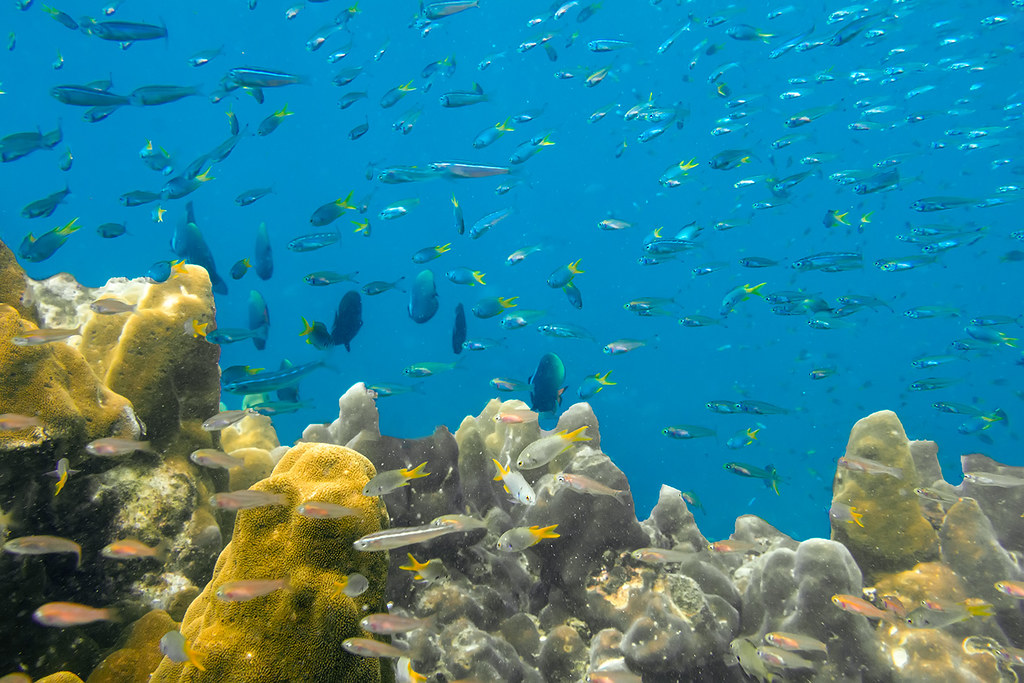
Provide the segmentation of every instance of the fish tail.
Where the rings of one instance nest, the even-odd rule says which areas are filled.
[[[559,538],[560,534],[554,532],[554,530],[559,524],[555,524],[545,527],[533,526],[529,528],[537,539],[548,539]]]
[[[983,602],[979,604],[961,603],[971,616],[992,616],[994,613],[993,605],[987,602]]]
[[[60,478],[56,484],[55,489],[54,496],[56,497],[61,491],[66,483],[68,479],[68,471],[65,470],[61,475]]]
[[[305,336],[311,333],[314,328],[312,324],[306,319],[303,317],[301,317],[304,327],[303,331],[298,336]]]
[[[475,281],[482,285],[486,285],[484,279],[485,273],[478,271],[473,271],[472,275]]]
[[[65,225],[59,228],[56,232],[60,235],[69,235],[79,230],[81,226],[76,225],[78,220],[77,216]],[[31,232],[30,235],[31,238]]]
[[[190,663],[197,669],[204,672],[206,670],[199,660],[195,651],[190,643],[186,638],[184,646],[184,651]]]
[[[510,468],[506,468],[497,460],[492,458],[492,462],[496,465],[498,474],[492,480],[497,481],[502,480],[504,476],[510,473]]]
[[[579,264],[582,259],[577,259],[577,260],[569,264],[568,268],[574,275],[583,273],[586,271],[582,271],[579,267]]]
[[[428,462],[424,461],[411,470],[406,468],[402,470],[403,475],[408,479],[421,478],[428,476],[430,473],[424,471],[424,468]]]
[[[858,512],[856,506],[850,506],[850,515],[853,520],[859,527],[864,528],[864,524],[861,521],[864,515],[862,512]]]
[[[569,442],[577,442],[590,441],[592,437],[585,436],[584,432],[588,427],[585,425],[567,433],[562,437]]]
[[[517,296],[505,298],[506,297],[499,297],[498,301],[502,308],[509,308],[517,306],[515,302],[519,297]]]
[[[618,382],[612,382],[608,379],[612,371],[610,369],[602,376],[597,377],[598,382],[603,385],[608,386],[616,385]]]
[[[167,539],[162,539],[154,549],[154,558],[165,563],[169,555],[170,545]]]
[[[629,501],[632,499],[631,492],[627,490],[616,491],[613,496],[619,503],[625,506],[629,507]]]

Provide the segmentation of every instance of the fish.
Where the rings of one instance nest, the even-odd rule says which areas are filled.
[[[406,617],[394,614],[381,613],[369,614],[360,621],[360,626],[368,632],[383,635],[392,635],[404,633],[424,628],[432,628],[434,624],[434,619],[430,618],[425,619]],[[415,558],[409,553],[410,560],[415,563]]]
[[[594,496],[605,496],[613,498],[623,505],[628,505],[632,498],[631,493],[627,490],[616,490],[584,475],[563,472],[558,474],[555,478],[558,483],[563,484],[578,492]]]
[[[426,562],[418,562],[411,553],[407,553],[409,560],[409,564],[400,566],[399,569],[409,571],[413,573],[413,580],[429,583],[447,576],[447,571],[443,564],[442,560],[438,558],[431,559]],[[412,628],[418,628],[416,625]]]
[[[245,459],[234,457],[220,450],[211,448],[204,448],[193,451],[188,458],[193,462],[201,466],[213,469],[226,469],[228,470],[245,465]],[[255,411],[246,410],[241,412],[255,414]]]
[[[32,330],[15,334],[10,338],[10,342],[17,346],[24,347],[39,346],[41,345],[65,341],[73,336],[80,336],[82,332],[82,326],[72,329],[51,328],[49,329],[44,328]]]
[[[357,335],[363,324],[362,315],[362,301],[358,291],[351,290],[342,297],[335,314],[331,330],[331,342],[336,346],[344,346],[347,351],[351,351],[351,343]]]
[[[534,373],[529,379],[532,390],[530,395],[531,407],[535,411],[543,413],[554,413],[561,403],[562,395],[566,388],[563,384],[565,377],[565,367],[560,358],[554,353],[547,353],[542,356]]]
[[[106,621],[115,622],[120,621],[120,616],[115,608],[96,608],[72,602],[51,602],[43,605],[36,609],[32,615],[33,620],[40,625],[61,628],[83,625],[100,621]]]
[[[243,394],[267,393],[294,386],[308,375],[325,365],[324,361],[316,361],[300,365],[292,365],[285,360],[279,370],[262,372],[254,375],[238,376],[228,375],[227,379],[222,372],[222,389],[230,393]]]
[[[508,530],[499,537],[496,546],[499,551],[506,552],[520,552],[535,545],[543,540],[560,538],[560,534],[554,531],[559,524],[554,524],[549,526],[541,527],[537,525],[526,527],[519,527]]]
[[[26,429],[43,428],[43,421],[37,417],[11,413],[0,414],[0,431],[13,431]]]
[[[74,554],[76,559],[75,566],[76,570],[80,565],[81,559],[81,545],[67,538],[47,535],[31,535],[16,538],[6,541],[2,547],[3,551],[19,555],[38,555],[67,553]]]
[[[831,601],[837,607],[845,611],[864,616],[870,619],[880,619],[894,624],[898,622],[899,618],[892,612],[887,610],[883,610],[857,596],[841,594],[832,595]]]
[[[254,490],[239,490],[239,491],[219,493],[212,495],[209,501],[212,508],[231,511],[243,510],[261,507],[286,505],[288,501],[286,495]]]
[[[338,519],[351,516],[359,516],[361,512],[352,508],[338,504],[324,501],[306,501],[299,505],[296,509],[297,514],[313,519]]]
[[[149,441],[141,441],[132,439],[113,437],[107,437],[94,440],[85,445],[85,449],[88,453],[95,456],[110,457],[114,457],[128,455],[138,451],[157,453],[151,447]]]
[[[533,469],[545,465],[561,454],[571,449],[575,444],[591,440],[585,433],[587,427],[583,426],[571,431],[563,430],[555,434],[543,437],[529,444],[521,451],[516,464],[518,469]]]
[[[536,494],[533,488],[519,471],[513,470],[503,465],[498,460],[491,458],[497,469],[497,474],[493,477],[494,481],[501,481],[504,489],[511,497],[512,502],[525,505],[533,505],[536,501]]]
[[[403,468],[384,471],[375,475],[362,489],[362,496],[381,496],[408,485],[412,480],[429,476],[430,473],[423,470],[427,464],[425,460],[413,469]]]
[[[453,108],[469,106],[487,101],[489,98],[478,83],[473,83],[470,91],[451,91],[440,96],[439,100],[442,107]]]
[[[71,193],[66,184],[64,189],[28,204],[21,211],[21,216],[28,219],[52,216],[59,204],[63,203],[64,199]]]
[[[166,560],[168,553],[167,542],[162,542],[155,547],[151,547],[134,538],[128,538],[109,544],[100,550],[100,554],[109,559],[127,560],[144,559],[154,559],[161,562]]]
[[[42,234],[39,238],[35,238],[31,232],[24,238],[19,248],[19,256],[28,262],[37,263],[49,259],[67,241],[68,237],[79,230],[81,226],[77,225],[78,218],[76,217],[63,226],[56,227],[46,233]]]
[[[743,463],[733,462],[724,464],[724,469],[730,472],[741,476],[760,479],[764,480],[766,486],[770,488],[778,495],[780,495],[778,484],[784,481],[775,468],[771,465],[767,465],[763,468],[757,467]]]
[[[994,615],[994,610],[992,604],[976,599],[970,599],[950,605],[928,602],[908,613],[904,619],[905,624],[913,628],[939,628],[980,616],[988,617]]]
[[[291,587],[288,576],[276,579],[248,579],[231,581],[221,584],[214,593],[217,599],[228,602],[244,602],[268,595],[279,590],[290,590]]]
[[[204,431],[220,431],[237,423],[248,416],[254,414],[254,411],[246,409],[240,410],[228,410],[222,411],[204,421],[201,426]]]
[[[581,400],[588,400],[600,392],[607,386],[613,386],[618,383],[609,380],[610,370],[602,375],[599,373],[587,376],[581,383],[578,389],[577,394]]]
[[[690,425],[683,424],[666,427],[662,430],[662,434],[670,438],[680,440],[689,440],[698,438],[715,437],[717,434],[715,430],[697,425]]]
[[[456,306],[451,339],[453,353],[460,354],[467,339],[467,330],[466,319],[463,304],[460,303]]]
[[[398,658],[407,656],[407,651],[386,643],[374,639],[356,637],[347,639],[342,642],[342,647],[345,651],[358,656],[365,657],[375,657]]]
[[[188,662],[194,667],[200,671],[206,670],[200,661],[189,640],[184,637],[180,632],[172,630],[164,634],[159,641],[159,649],[161,653],[172,661],[178,663]]]
[[[875,475],[885,474],[899,479],[903,479],[903,469],[897,467],[889,466],[879,462],[853,456],[847,455],[837,459],[837,465],[841,468],[849,471]]]
[[[407,310],[409,317],[415,322],[419,324],[425,323],[432,319],[439,309],[439,301],[433,272],[427,268],[417,274],[409,293],[409,300]]]
[[[317,271],[303,276],[303,281],[313,286],[326,286],[347,281],[357,283],[354,276],[358,275],[358,271],[343,274],[332,271]]]
[[[80,472],[80,470],[71,469],[68,458],[60,458],[57,463],[54,471],[45,474],[53,477],[57,480],[55,484],[54,496],[58,495],[66,484],[71,474],[75,474]]]
[[[365,535],[353,542],[353,547],[357,550],[363,552],[373,552],[394,549],[428,541],[451,533],[457,530],[447,526],[424,525],[415,527],[393,527],[386,530]]]
[[[335,585],[342,594],[352,598],[357,597],[365,592],[369,587],[369,582],[366,577],[356,571],[345,576],[339,581],[335,582]]]

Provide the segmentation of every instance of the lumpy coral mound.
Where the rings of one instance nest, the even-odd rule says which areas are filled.
[[[186,612],[181,631],[192,643],[205,673],[188,663],[175,663],[165,657],[151,679],[155,683],[174,681],[222,682],[227,681],[286,681],[368,683],[389,679],[390,671],[382,677],[380,662],[347,654],[340,645],[347,638],[364,636],[358,622],[368,612],[384,612],[387,554],[356,552],[351,543],[361,536],[381,529],[387,518],[379,499],[363,497],[360,491],[376,472],[370,462],[350,448],[306,442],[290,450],[275,468],[271,476],[255,485],[254,490],[286,495],[287,504],[242,510],[238,513],[231,542],[220,555],[211,581]],[[230,581],[287,578],[290,587],[245,601],[231,602],[217,598],[217,589]],[[310,500],[339,504],[358,510],[360,514],[336,519],[311,519],[298,514],[295,507]],[[345,577],[356,571],[369,579],[369,590],[354,598],[346,596],[338,587]]]

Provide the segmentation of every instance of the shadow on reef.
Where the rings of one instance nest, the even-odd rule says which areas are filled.
[[[217,346],[184,333],[185,324],[214,318],[208,276],[195,266],[164,284],[118,280],[88,291],[63,274],[39,283],[17,276],[10,252],[0,248],[0,413],[33,416],[39,423],[0,431],[0,495],[6,544],[0,558],[0,579],[10,588],[2,599],[0,671],[28,673],[48,681],[420,681],[673,683],[683,681],[1016,681],[1014,668],[1024,664],[1024,570],[1024,468],[1007,467],[980,455],[963,456],[964,482],[955,487],[942,480],[935,443],[909,440],[894,412],[880,411],[856,423],[834,479],[831,539],[793,540],[757,517],[740,516],[730,539],[708,543],[679,491],[665,485],[648,520],[637,520],[626,476],[602,450],[598,421],[587,403],[570,406],[550,433],[543,431],[523,402],[494,400],[451,433],[443,427],[421,440],[381,436],[375,396],[359,383],[341,396],[337,421],[308,427],[295,447],[281,447],[268,417],[249,415],[216,433],[201,427],[218,410]],[[121,623],[106,611],[97,623],[47,628],[32,617],[41,604],[63,601],[118,609]],[[80,342],[15,345],[9,340],[38,327],[80,329]],[[152,441],[115,458],[87,454],[86,443],[109,436]],[[138,539],[154,557],[111,559],[103,548],[123,538]],[[87,305],[98,297],[118,297],[137,310],[99,318]],[[222,469],[201,468],[188,453],[215,446],[228,455]],[[58,537],[65,551],[34,552],[21,537]],[[62,457],[71,469],[60,491],[45,476]],[[67,550],[68,538],[81,546],[81,567]]]

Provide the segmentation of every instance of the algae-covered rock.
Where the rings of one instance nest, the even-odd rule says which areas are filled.
[[[910,568],[919,562],[934,559],[938,556],[938,536],[922,511],[913,488],[932,483],[919,481],[909,441],[901,423],[893,411],[880,411],[858,421],[852,428],[845,456],[854,459],[853,466],[858,467],[860,462],[897,469],[898,475],[868,471],[857,471],[840,467],[837,471],[834,484],[833,505],[849,506],[862,515],[861,525],[832,517],[832,539],[846,546],[864,573],[869,574]]]
[[[361,496],[361,490],[376,472],[370,462],[350,449],[328,444],[299,443],[278,463],[271,476],[255,485],[252,489],[286,495],[288,504],[239,511],[231,541],[219,557],[212,579],[186,612],[181,631],[192,643],[207,671],[201,673],[189,664],[163,660],[154,674],[153,682],[184,681],[211,683],[226,681],[287,681],[371,683],[389,679],[391,668],[375,659],[357,657],[342,650],[341,642],[349,637],[365,637],[357,622],[367,613],[385,611],[386,553],[357,553],[351,545],[357,538],[381,529],[388,519],[379,499]],[[230,581],[286,578],[291,587],[246,601],[228,602],[215,597],[218,588]],[[312,519],[296,514],[295,507],[308,500],[336,503],[360,510],[360,515],[328,520]],[[369,578],[369,590],[354,599],[339,591],[338,582],[354,571]]]

